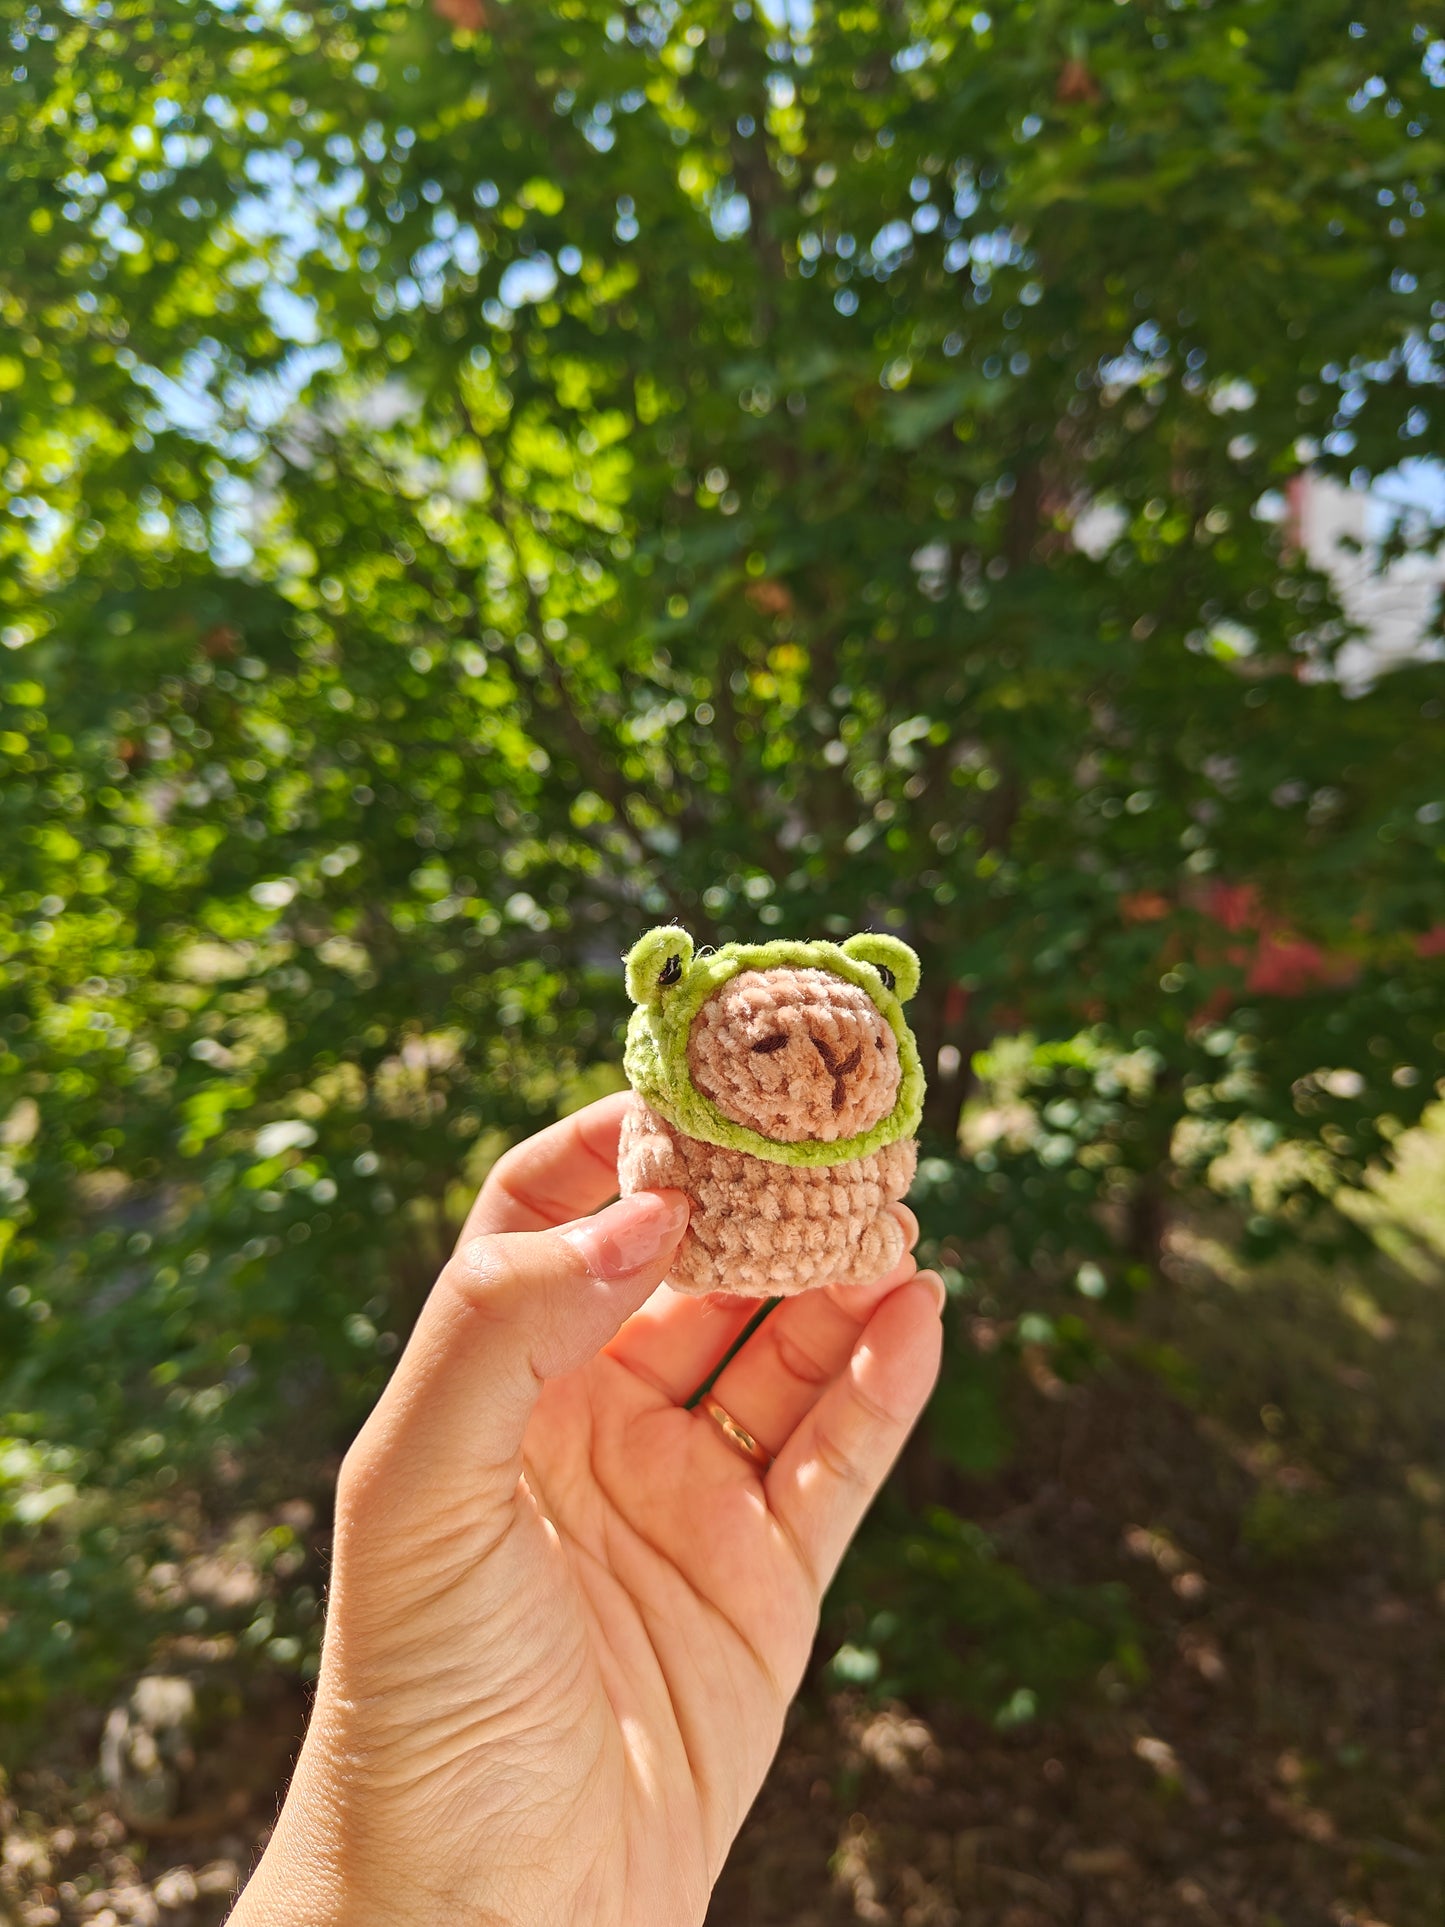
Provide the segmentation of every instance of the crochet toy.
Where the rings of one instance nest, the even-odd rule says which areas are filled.
[[[686,932],[668,925],[643,936],[626,957],[626,987],[634,1004],[623,1061],[635,1095],[621,1132],[619,1177],[622,1193],[674,1186],[689,1194],[693,1213],[667,1282],[681,1292],[787,1295],[830,1283],[869,1284],[886,1275],[907,1248],[902,1223],[889,1206],[905,1196],[915,1172],[924,1080],[918,1052],[901,1007],[919,985],[919,960],[907,945],[890,935],[858,934],[839,944],[823,941],[729,944],[697,956]]]

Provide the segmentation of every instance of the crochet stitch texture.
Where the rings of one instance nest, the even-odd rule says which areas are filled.
[[[666,925],[642,938],[626,958],[627,988],[635,1003],[624,1062],[637,1096],[624,1124],[618,1161],[622,1191],[673,1185],[689,1193],[693,1214],[668,1282],[677,1290],[781,1296],[828,1283],[870,1284],[890,1271],[907,1246],[902,1222],[892,1208],[912,1183],[924,1085],[917,1049],[901,1008],[918,984],[918,958],[899,938],[866,932],[846,940],[727,945],[697,957],[685,931]]]

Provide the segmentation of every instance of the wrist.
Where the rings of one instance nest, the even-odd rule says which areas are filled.
[[[274,1830],[225,1927],[439,1927],[505,1927],[508,1918],[485,1905],[465,1906],[453,1895],[432,1891],[417,1855],[388,1849],[383,1843],[394,1837],[384,1806],[379,1811],[371,1800],[342,1799],[339,1789],[348,1783],[314,1719]]]
[[[226,1927],[343,1927],[369,1927],[365,1908],[349,1905],[334,1870],[326,1865],[324,1855],[302,1851],[287,1838],[287,1818],[284,1809],[275,1833],[238,1898]]]
[[[265,1849],[228,1920],[227,1927],[344,1927],[381,1927],[381,1913],[374,1894],[369,1898],[355,1891],[355,1882],[347,1880],[344,1825],[335,1801],[327,1797],[326,1777],[315,1770],[314,1735],[308,1735],[287,1796]],[[407,1927],[400,1907],[390,1909],[387,1917],[399,1927]],[[406,1882],[398,1881],[387,1897],[406,1895]]]

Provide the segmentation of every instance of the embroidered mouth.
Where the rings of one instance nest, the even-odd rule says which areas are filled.
[[[843,1060],[835,1060],[830,1046],[817,1037],[811,1037],[811,1041],[834,1080],[832,1099],[832,1108],[835,1114],[841,1111],[847,1100],[846,1076],[857,1069],[862,1059],[862,1045],[857,1045]]]

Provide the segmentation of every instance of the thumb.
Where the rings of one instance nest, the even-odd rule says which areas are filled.
[[[662,1190],[623,1197],[597,1214],[553,1230],[482,1235],[464,1244],[442,1270],[392,1378],[343,1464],[337,1508],[355,1519],[364,1511],[373,1529],[400,1522],[414,1528],[425,1514],[464,1502],[472,1517],[509,1505],[516,1489],[525,1427],[545,1381],[577,1369],[593,1357],[661,1283],[687,1225],[690,1201],[680,1190]]]

